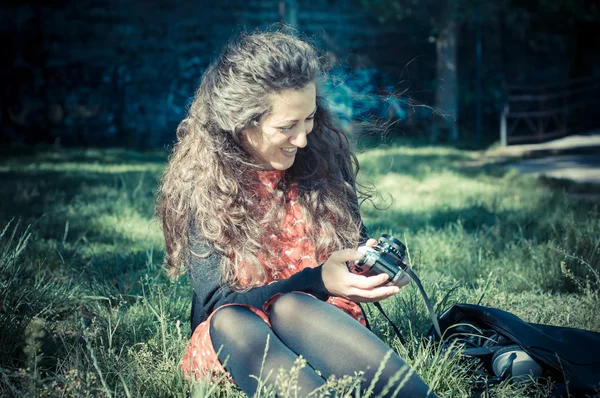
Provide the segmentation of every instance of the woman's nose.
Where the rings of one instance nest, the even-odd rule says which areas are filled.
[[[294,136],[290,142],[290,143],[299,148],[304,148],[307,144],[307,134],[305,131],[301,131]]]

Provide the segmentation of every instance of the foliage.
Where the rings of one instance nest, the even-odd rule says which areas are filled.
[[[385,19],[392,19],[401,20],[409,18],[418,20],[432,27],[432,36],[436,36],[445,26],[448,20],[452,20],[458,23],[474,21],[478,13],[484,21],[493,19],[504,18],[511,30],[522,33],[527,31],[531,25],[541,22],[559,28],[567,28],[577,21],[600,21],[600,8],[594,1],[566,0],[538,0],[532,1],[510,0],[501,0],[489,2],[477,0],[459,0],[455,1],[439,0],[362,0],[362,4]]]
[[[73,150],[47,149],[29,153],[4,154],[0,169],[0,311],[0,396],[65,397],[93,396],[126,397],[243,396],[235,386],[221,376],[188,384],[177,367],[187,344],[191,290],[187,280],[168,281],[161,266],[164,254],[159,226],[153,216],[154,192],[167,158],[163,152],[143,153],[120,150]],[[567,184],[548,186],[546,181],[509,172],[496,164],[468,166],[482,160],[478,153],[440,147],[401,144],[367,150],[360,155],[363,183],[374,182],[385,200],[383,212],[366,203],[362,211],[372,236],[389,231],[407,243],[414,264],[439,312],[457,302],[478,303],[508,310],[528,321],[600,330],[598,283],[600,222],[597,201],[583,201],[574,195],[582,187]],[[409,344],[404,348],[397,343],[385,321],[369,306],[373,330],[398,351],[440,396],[468,396],[467,369],[459,357],[445,357],[433,347],[422,347],[420,339],[430,326],[426,309],[416,288],[411,285],[382,305],[404,332]],[[356,396],[357,377],[330,379],[327,390]],[[525,390],[505,383],[492,391],[496,397],[525,396]],[[293,372],[279,375],[275,389],[293,391]],[[526,392],[531,396],[544,396],[545,384]],[[258,396],[269,396],[274,390],[266,386]]]

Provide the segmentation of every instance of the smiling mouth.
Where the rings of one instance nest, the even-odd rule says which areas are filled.
[[[292,154],[296,152],[297,150],[297,148],[282,148],[282,151],[286,152],[284,153]]]

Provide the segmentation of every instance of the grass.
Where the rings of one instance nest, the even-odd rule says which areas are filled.
[[[133,397],[242,396],[232,383],[225,380],[215,383],[204,380],[189,386],[177,369],[189,335],[190,286],[185,278],[171,282],[161,268],[164,251],[159,224],[153,217],[154,195],[167,153],[118,150],[82,150],[40,149],[28,152],[3,154],[0,170],[0,396],[62,397],[79,396]],[[478,303],[511,311],[527,321],[600,331],[599,295],[600,247],[600,222],[598,202],[580,199],[581,186],[518,175],[491,163],[481,162],[481,154],[439,146],[397,145],[367,150],[361,156],[362,182],[375,184],[383,196],[376,205],[387,209],[380,211],[368,202],[363,207],[364,220],[373,237],[387,231],[407,243],[413,263],[439,313],[456,302]],[[369,306],[373,329],[403,356],[441,397],[468,396],[467,369],[459,356],[438,358],[444,354],[418,344],[431,325],[426,309],[415,286],[410,286],[382,305],[407,337],[408,347],[400,346],[384,320]],[[544,396],[546,385],[527,389],[504,383],[491,392],[498,397]],[[348,377],[330,381],[328,389],[355,396],[356,378]],[[293,372],[278,375],[276,390],[293,392]],[[266,385],[259,396],[268,396],[272,391]]]

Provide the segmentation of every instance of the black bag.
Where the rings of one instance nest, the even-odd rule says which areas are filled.
[[[520,363],[534,373],[539,371],[543,377],[550,376],[558,383],[551,396],[556,398],[569,395],[575,397],[593,396],[600,393],[600,333],[579,329],[530,323],[525,322],[513,314],[498,309],[468,304],[456,304],[438,318],[443,337],[443,344],[449,345],[453,342],[464,343],[463,353],[468,357],[477,358],[491,377],[473,381],[472,384],[483,384],[486,389],[490,382],[500,382],[511,374],[517,358],[523,359]],[[440,338],[432,327],[428,333],[430,341],[439,342]]]

